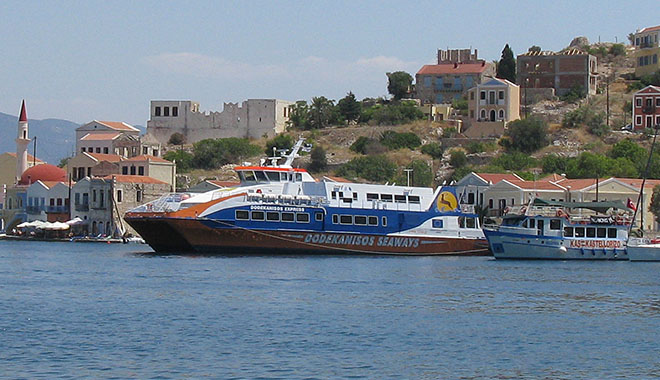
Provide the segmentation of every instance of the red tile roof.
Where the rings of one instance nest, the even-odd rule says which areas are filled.
[[[660,30],[660,25],[658,26],[648,27],[641,29],[639,33],[641,33],[653,31]]]
[[[506,180],[513,181],[522,180],[522,178],[517,175],[513,173],[477,173],[473,173],[485,181],[490,183],[495,184],[502,180]]]
[[[139,131],[138,129],[128,124],[123,122],[101,121],[96,121],[99,123],[109,127],[116,130],[131,131]]]
[[[122,183],[142,183],[159,184],[163,184],[170,185],[163,181],[150,177],[146,176],[132,175],[110,175],[102,178],[107,179],[111,179],[114,177],[117,182]]]
[[[50,189],[51,188],[60,183],[61,183],[68,187],[68,183],[67,182],[57,181],[40,181]],[[72,186],[74,183],[76,182],[72,182]]]
[[[137,156],[126,159],[125,161],[150,161],[155,162],[172,163],[171,161],[163,159],[164,158],[157,157],[150,155],[139,155],[141,156]]]
[[[121,135],[121,133],[113,132],[109,133],[89,133],[82,137],[80,140],[91,141],[112,140],[116,138]]]
[[[642,183],[643,179],[621,178],[615,178],[615,179],[639,189]],[[654,179],[647,179],[644,186],[646,190],[647,189],[650,188],[654,188],[655,186],[660,185],[660,180]]]
[[[593,186],[597,183],[595,178],[591,178],[589,179],[565,179],[554,182],[560,185],[565,188],[568,188],[569,185],[572,191],[576,191],[584,189],[588,187]],[[600,183],[602,183],[609,178],[602,178],[597,181]]]
[[[565,180],[566,178],[558,174],[554,174],[554,173],[539,179],[536,181],[543,181],[554,182],[556,183]]]
[[[528,191],[539,190],[564,190],[563,186],[549,182],[541,181],[510,180],[512,181],[506,180],[514,185],[519,187],[524,190]]]
[[[107,154],[95,153],[87,152],[85,153],[89,155],[98,161],[118,162],[123,161],[122,157],[118,155],[111,154]]]
[[[483,64],[480,63],[476,64],[471,63],[469,64],[466,63],[462,64],[447,64],[429,65],[425,65],[418,71],[417,75],[432,75],[455,74],[463,74],[482,73],[488,67],[485,63]]]

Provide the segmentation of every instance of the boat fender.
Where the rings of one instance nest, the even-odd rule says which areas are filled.
[[[560,254],[565,254],[567,252],[567,248],[563,246],[562,245],[559,249]]]

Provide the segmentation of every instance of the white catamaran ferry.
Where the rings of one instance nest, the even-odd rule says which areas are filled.
[[[403,255],[484,255],[489,254],[486,240],[480,227],[478,216],[470,209],[459,205],[454,187],[440,187],[436,189],[417,187],[339,182],[328,180],[316,181],[307,171],[290,166],[303,141],[299,139],[283,165],[277,165],[274,160],[268,165],[234,167],[240,179],[240,186],[215,190],[200,194],[170,194],[126,213],[125,219],[155,251],[167,253],[264,254],[320,253],[329,254],[342,254],[349,253]]]
[[[617,260],[629,260],[626,249],[631,218],[627,207],[621,202],[566,202],[548,201],[536,198],[527,206],[523,206],[516,212],[511,212],[504,216],[500,225],[485,225],[484,231],[493,255],[499,259]]]

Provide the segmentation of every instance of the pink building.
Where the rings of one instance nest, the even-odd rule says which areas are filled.
[[[641,130],[647,128],[652,128],[655,126],[660,126],[660,87],[650,85],[633,94],[633,119],[632,123],[635,130]]]

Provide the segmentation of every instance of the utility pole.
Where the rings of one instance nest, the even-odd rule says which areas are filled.
[[[609,90],[610,82],[610,78],[609,74],[606,78],[606,124],[609,129],[610,125],[610,121],[609,123],[610,117],[610,105]]]
[[[410,187],[410,181],[411,177],[410,175],[413,170],[414,169],[404,168],[406,169],[402,169],[407,173],[407,187]]]

